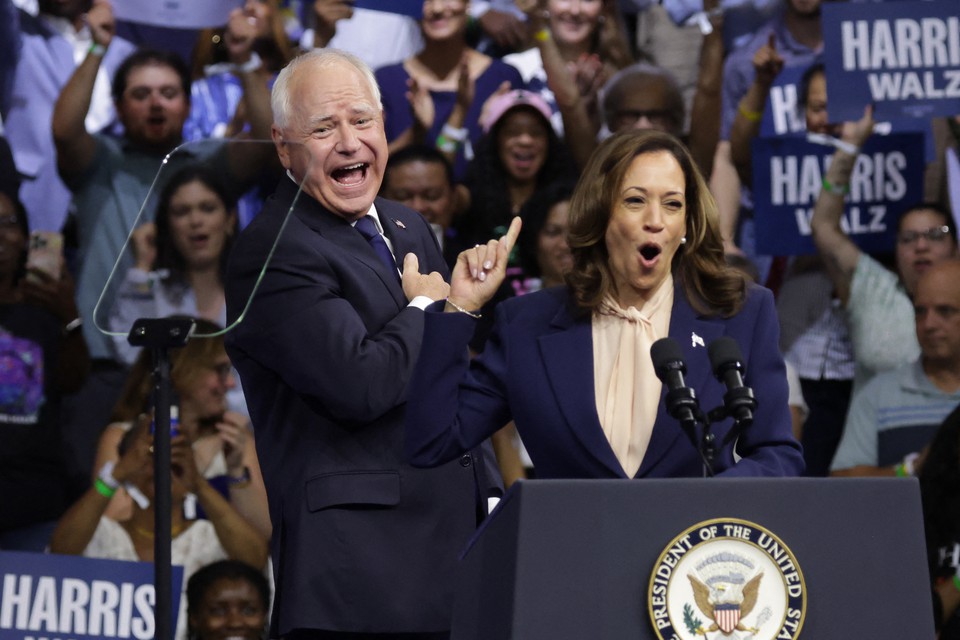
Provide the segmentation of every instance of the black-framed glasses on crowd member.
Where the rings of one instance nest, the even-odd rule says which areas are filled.
[[[651,110],[634,110],[625,109],[615,111],[613,115],[613,129],[617,131],[628,128],[633,128],[640,119],[645,117],[651,126],[661,129],[667,129],[671,127],[674,121],[674,115],[673,111],[667,109]]]
[[[19,227],[19,219],[17,214],[12,213],[10,214],[0,214],[0,229],[13,229]]]
[[[938,242],[943,241],[949,237],[950,227],[947,225],[941,225],[922,231],[911,230],[907,231],[901,231],[896,238],[899,244],[907,245],[916,243],[920,237],[932,242]]]

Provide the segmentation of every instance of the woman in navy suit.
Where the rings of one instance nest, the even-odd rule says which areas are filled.
[[[694,389],[704,411],[722,405],[725,386],[712,376],[706,346],[723,335],[733,338],[742,348],[746,384],[752,387],[758,400],[753,423],[718,451],[713,466],[718,474],[748,476],[800,475],[803,465],[800,447],[791,434],[784,363],[778,348],[778,324],[771,292],[751,284],[725,264],[715,202],[685,147],[671,135],[653,131],[631,131],[608,138],[591,157],[571,201],[570,245],[575,261],[566,285],[504,302],[498,308],[493,332],[483,353],[471,361],[466,350],[477,312],[498,287],[521,223],[516,218],[506,236],[461,253],[452,277],[450,297],[427,312],[421,354],[408,394],[406,452],[413,465],[433,467],[474,447],[513,418],[541,478],[618,478],[695,476],[703,474],[701,455],[664,408],[665,389],[654,372],[649,349],[657,339],[669,336],[681,346],[688,373],[686,384]],[[730,418],[712,426],[720,443],[734,423]]]

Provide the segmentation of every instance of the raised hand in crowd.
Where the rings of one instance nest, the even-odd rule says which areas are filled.
[[[101,518],[110,503],[110,496],[96,485],[92,485],[68,510],[62,517],[52,535],[49,548],[52,553],[75,555],[82,555],[93,537]],[[141,415],[132,428],[128,445],[118,458],[110,473],[111,479],[119,485],[138,484],[148,478],[147,474],[153,471],[153,438],[148,428],[152,418],[147,415]]]
[[[353,3],[349,0],[315,0],[313,4],[313,10],[316,21],[315,28],[316,38],[313,46],[320,47],[326,46],[336,33],[336,23],[341,20],[351,18],[353,14]]]
[[[873,105],[867,105],[864,109],[864,114],[859,120],[844,122],[841,128],[841,140],[854,145],[858,148],[862,147],[873,133],[875,123],[873,115]]]
[[[243,474],[246,463],[245,455],[252,432],[249,418],[235,411],[226,411],[220,419],[216,422],[215,427],[223,446],[224,455],[228,473],[232,477],[239,477]]]
[[[80,316],[75,297],[75,283],[73,277],[64,264],[58,277],[39,269],[28,269],[27,276],[20,281],[20,286],[25,302],[44,308],[57,317],[62,327],[71,327],[65,332],[54,380],[60,392],[73,392],[81,387],[89,372],[90,362],[87,346],[78,325],[72,325]]]
[[[134,254],[135,266],[138,269],[147,272],[152,271],[157,258],[156,237],[157,233],[156,226],[153,222],[145,222],[132,231],[130,241],[132,250]]]
[[[250,60],[254,43],[258,34],[257,21],[255,17],[248,15],[244,8],[238,7],[230,12],[224,36],[224,41],[228,54],[230,62],[236,64],[243,64]]]
[[[484,102],[481,107],[479,119],[480,122],[485,122],[489,121],[491,105],[493,103],[501,96],[509,92],[512,88],[509,82],[503,81],[498,87]]]
[[[481,29],[501,48],[508,51],[517,51],[523,49],[527,39],[527,29],[525,23],[512,13],[491,8],[478,18]]]
[[[574,80],[579,91],[579,96],[587,112],[592,120],[599,121],[598,102],[598,93],[601,87],[606,83],[610,76],[608,68],[604,65],[599,55],[595,53],[583,54],[576,60],[567,63],[567,68]]]
[[[851,153],[852,149],[838,149],[834,154],[830,165],[824,177],[824,183],[836,187],[822,189],[817,199],[811,221],[812,237],[824,261],[827,271],[834,285],[837,296],[845,305],[849,299],[851,282],[861,251],[843,230],[842,220],[845,192],[839,187],[849,184],[859,149],[872,133],[874,124],[872,104],[864,108],[864,115],[859,121],[843,123],[841,136],[842,140],[856,147],[856,152]]]
[[[615,69],[623,68],[635,62],[629,43],[626,27],[619,11],[617,2],[603,2],[596,35],[597,45],[595,51],[600,52],[602,57]],[[608,67],[608,75],[613,70]]]
[[[772,85],[784,67],[784,60],[776,49],[775,34],[771,33],[767,42],[756,51],[753,57],[754,79],[747,92],[739,102],[736,116],[731,128],[730,135],[731,156],[738,175],[743,184],[752,185],[752,140],[760,134],[762,116]]]
[[[775,34],[771,33],[767,43],[756,51],[753,58],[753,64],[755,72],[755,83],[769,88],[782,70],[784,65],[784,60],[777,50],[775,42],[776,38]]]
[[[428,89],[419,83],[416,78],[410,77],[407,82],[408,89],[406,96],[414,116],[413,135],[413,143],[421,143],[425,134],[433,124],[435,117],[435,105]]]
[[[116,22],[113,13],[111,3],[107,0],[94,0],[90,10],[85,17],[85,21],[90,31],[92,39],[95,43],[104,47],[108,47],[116,33]]]

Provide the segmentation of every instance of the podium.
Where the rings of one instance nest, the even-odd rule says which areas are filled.
[[[915,479],[717,478],[710,479],[616,480],[526,480],[515,485],[475,535],[463,556],[454,612],[452,640],[653,640],[659,637],[651,624],[650,579],[666,549],[685,531],[702,522],[716,519],[749,521],[773,533],[791,551],[802,573],[805,601],[802,623],[796,636],[787,626],[781,638],[898,640],[934,638],[932,606],[918,484]],[[761,633],[710,631],[705,640],[763,638]],[[700,637],[681,627],[678,638]]]

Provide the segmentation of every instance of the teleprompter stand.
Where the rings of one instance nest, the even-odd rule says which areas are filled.
[[[160,319],[142,318],[135,322],[128,336],[128,341],[131,345],[150,349],[153,364],[154,396],[154,499],[155,521],[154,553],[155,617],[156,640],[169,640],[173,639],[172,616],[171,518],[172,505],[170,475],[159,471],[171,468],[170,413],[172,394],[169,349],[184,346],[194,331],[195,326],[194,319],[173,317]]]

